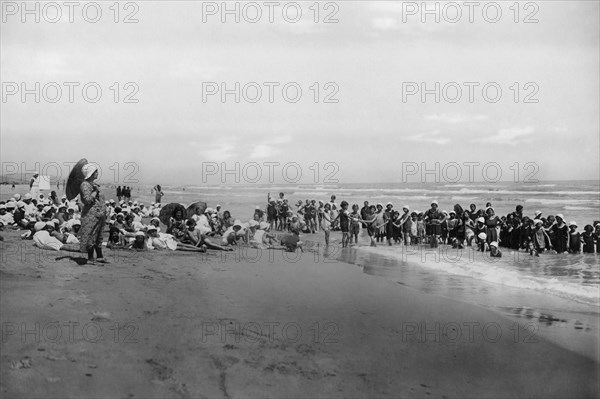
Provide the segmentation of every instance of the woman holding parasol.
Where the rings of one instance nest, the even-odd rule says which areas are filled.
[[[80,247],[80,251],[88,254],[88,264],[94,264],[94,252],[96,252],[96,262],[101,263],[111,263],[104,258],[102,252],[102,235],[106,221],[107,213],[104,197],[101,193],[99,185],[94,182],[98,176],[98,171],[96,166],[89,163],[83,158],[73,170],[66,188],[67,196],[73,198],[77,187],[79,188],[78,193],[83,204],[81,215],[81,228],[79,232]]]

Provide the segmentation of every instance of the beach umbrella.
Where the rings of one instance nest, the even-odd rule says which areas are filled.
[[[73,168],[70,173],[65,187],[65,193],[69,201],[77,197],[80,193],[80,188],[81,184],[85,179],[82,169],[88,163],[87,159],[83,158],[77,162],[77,163]]]
[[[193,203],[187,207],[187,217],[190,218],[194,215],[197,214],[203,214],[207,207],[207,203],[205,202],[199,201]]]
[[[164,224],[167,225],[169,224],[169,220],[173,215],[176,210],[179,209],[183,212],[184,218],[186,214],[186,209],[182,204],[178,203],[170,203],[161,208],[161,210],[159,216],[160,221]]]
[[[459,217],[461,217],[463,214],[463,209],[460,204],[456,204],[454,207],[454,211],[456,212],[456,216]]]

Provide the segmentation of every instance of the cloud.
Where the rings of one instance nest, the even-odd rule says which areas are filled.
[[[428,133],[422,133],[414,135],[407,137],[408,140],[426,143],[431,143],[439,145],[443,145],[449,143],[450,139],[446,137],[440,137],[440,130],[436,130]]]
[[[473,141],[484,143],[507,145],[516,146],[514,145],[525,143],[529,143],[533,141],[529,136],[535,132],[533,127],[527,126],[529,127],[514,127],[506,129],[500,129],[497,134],[492,136],[476,139]]]
[[[265,139],[260,142],[253,145],[249,156],[251,159],[258,158],[267,158],[271,157],[280,152],[281,145],[288,143],[292,140],[290,136],[279,136],[277,137],[270,137]]]
[[[430,121],[443,122],[452,124],[474,122],[483,121],[488,119],[487,115],[475,114],[470,115],[470,114],[444,113],[440,114],[435,114],[425,115],[423,119]]]
[[[224,161],[229,160],[238,156],[236,149],[241,147],[236,146],[235,143],[237,141],[235,137],[228,137],[227,142],[223,141],[209,142],[208,140],[200,143],[195,141],[190,142],[191,146],[196,148],[198,155],[202,161]]]

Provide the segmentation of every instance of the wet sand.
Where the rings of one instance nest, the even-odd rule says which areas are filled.
[[[358,267],[326,258],[320,253],[307,251],[302,254],[249,250],[236,253],[191,254],[164,252],[120,252],[107,254],[114,263],[105,266],[78,264],[74,258],[56,259],[77,254],[33,250],[32,241],[21,241],[16,231],[5,231],[0,270],[0,320],[1,324],[0,389],[1,397],[113,397],[117,398],[152,397],[194,398],[203,397],[291,397],[591,397],[598,397],[597,362],[538,337],[529,342],[523,332],[515,339],[515,321],[479,307],[420,292],[400,284],[363,273]]]

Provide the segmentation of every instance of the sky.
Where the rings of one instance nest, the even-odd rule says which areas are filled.
[[[330,2],[280,2],[271,9],[264,2],[246,3],[227,2],[230,10],[239,7],[239,16],[223,13],[222,2],[162,1],[120,2],[117,15],[113,2],[97,2],[83,10],[84,2],[72,12],[59,1],[57,9],[38,2],[39,15],[25,13],[20,2],[2,2],[1,61],[2,99],[0,113],[2,173],[28,173],[37,166],[46,174],[67,176],[70,165],[83,157],[101,166],[103,182],[122,183],[127,181],[169,185],[235,182],[235,176],[242,183],[294,182],[299,169],[303,183],[401,182],[408,171],[419,177],[424,170],[433,170],[442,180],[457,177],[456,165],[460,165],[460,181],[489,179],[489,164],[501,171],[501,180],[523,180],[531,172],[540,180],[596,180],[600,178],[599,3],[595,1],[557,1],[519,2],[518,13],[512,2],[498,2],[470,10],[462,1],[445,7],[443,2],[348,1]],[[93,102],[98,87],[102,90],[97,102]],[[102,13],[96,18],[96,3]],[[222,98],[222,88],[231,91]],[[299,3],[303,14],[295,14]]]

